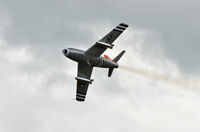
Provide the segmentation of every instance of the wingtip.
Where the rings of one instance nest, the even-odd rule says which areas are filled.
[[[129,25],[125,23],[120,23],[119,25],[123,26],[128,27]]]
[[[76,101],[80,102],[84,102],[86,100],[84,99],[76,98]]]

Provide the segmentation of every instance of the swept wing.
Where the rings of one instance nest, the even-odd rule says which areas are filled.
[[[128,26],[128,25],[124,23],[120,23],[120,24],[105,36],[97,42],[85,52],[86,54],[91,55],[97,57],[101,56],[101,55],[107,48],[111,48],[115,45],[112,44],[120,35]]]
[[[93,80],[90,79],[93,68],[94,67],[92,67],[86,63],[83,63],[79,62],[78,65],[78,71],[76,79],[77,81],[77,87],[76,96],[76,100],[80,101],[84,101],[86,96],[89,83],[92,83]]]

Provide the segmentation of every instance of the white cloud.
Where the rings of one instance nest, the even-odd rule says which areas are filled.
[[[13,64],[20,63],[24,63],[30,61],[34,61],[31,59],[33,59],[32,55],[28,53],[28,50],[27,49],[23,47],[17,48],[5,48],[1,47],[1,54],[0,54],[2,57],[2,59],[4,59],[8,61],[12,64],[13,62]]]

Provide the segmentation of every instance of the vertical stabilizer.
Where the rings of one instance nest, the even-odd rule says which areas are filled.
[[[125,50],[123,50],[120,54],[113,59],[114,62],[118,62],[119,60],[125,52]]]

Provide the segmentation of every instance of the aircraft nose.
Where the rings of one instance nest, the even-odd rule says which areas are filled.
[[[69,55],[68,54],[68,49],[63,49],[62,51],[65,56]]]

